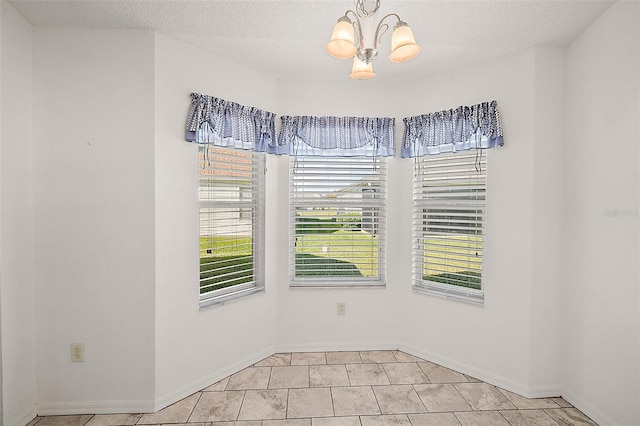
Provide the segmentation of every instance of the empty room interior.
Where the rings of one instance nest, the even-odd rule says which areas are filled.
[[[191,417],[165,422],[234,426],[570,424],[537,407],[527,421],[506,409],[477,405],[466,392],[470,384],[485,384],[511,398],[559,401],[599,425],[640,426],[640,275],[639,271],[640,5],[637,1],[355,1],[72,1],[0,0],[0,425],[56,424],[79,415],[99,426],[99,415],[137,414],[133,424],[180,401],[193,401]],[[304,386],[286,386],[284,406],[276,417],[243,417],[245,405],[226,418],[199,416],[196,402],[231,392],[228,377],[251,368],[269,368],[270,380],[257,390],[235,389],[240,399],[267,395],[278,379],[277,369],[296,365],[311,376]],[[380,368],[386,384],[406,390],[418,408],[385,412],[386,390],[364,380],[364,391],[377,398],[378,417],[342,409],[336,396],[349,387],[313,384],[335,358],[353,388],[361,368]],[[435,415],[429,390],[444,386],[469,407]],[[433,369],[458,374],[461,383],[439,384]],[[396,378],[407,362],[423,380]],[[354,49],[342,61],[329,51],[335,47]],[[304,411],[326,397],[329,411]]]

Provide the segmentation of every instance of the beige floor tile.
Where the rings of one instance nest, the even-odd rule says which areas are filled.
[[[380,410],[371,386],[357,386],[355,387],[337,387],[331,388],[332,398],[335,416],[375,415],[380,414]]]
[[[361,416],[361,420],[362,426],[411,426],[411,423],[406,415],[382,415],[380,416]]]
[[[350,382],[352,386],[371,385],[386,385],[390,384],[389,380],[386,375],[381,364],[348,364],[346,367]]]
[[[226,387],[229,381],[229,377],[226,377],[226,378],[222,380],[217,382],[206,388],[202,391],[222,391],[226,390]]]
[[[500,412],[512,426],[557,426],[556,422],[542,410],[506,410]]]
[[[135,425],[142,416],[142,414],[112,414],[108,415],[95,415],[87,424],[87,426],[116,426]]]
[[[411,363],[407,362],[405,363],[391,363],[383,364],[383,367],[388,378],[391,384],[417,384],[430,383],[423,371],[418,366],[416,363]]]
[[[422,413],[427,411],[414,389],[411,385],[403,385],[377,386],[372,387],[382,414],[394,414],[417,413]]]
[[[151,424],[174,423],[186,423],[189,417],[200,397],[201,393],[196,393],[161,410],[155,413],[144,414],[138,422],[137,424]]]
[[[262,421],[237,421],[233,422],[215,422],[211,423],[211,426],[261,426]],[[186,426],[190,426],[193,424],[189,424]],[[168,425],[171,426],[175,426],[173,425]]]
[[[423,359],[407,353],[400,351],[393,351],[393,353],[395,357],[398,362],[425,362],[427,361]]]
[[[278,353],[269,357],[254,364],[254,367],[277,366],[284,366],[291,365],[291,353]]]
[[[204,392],[198,402],[189,418],[189,422],[226,421],[233,421],[237,419],[245,392],[243,391],[224,391],[220,392]]]
[[[167,423],[160,425],[163,426],[210,426],[213,424],[209,422],[205,422],[203,423]],[[237,426],[236,422],[224,422],[223,425],[228,426]]]
[[[291,361],[291,365],[311,365],[326,364],[326,356],[324,352],[305,352],[301,353],[292,353]]]
[[[274,389],[299,388],[305,388],[309,387],[309,367],[305,365],[301,366],[282,366],[272,367],[268,389]]]
[[[326,352],[326,358],[327,364],[343,364],[362,363],[359,352],[350,352]]]
[[[289,419],[285,420],[266,420],[262,422],[262,426],[311,426],[311,419]]]
[[[360,419],[358,416],[352,416],[348,417],[337,417],[315,418],[312,419],[312,426],[361,426]]]
[[[461,426],[457,419],[453,413],[429,413],[427,414],[409,414],[408,417],[410,419],[412,426]]]
[[[246,391],[238,417],[238,420],[253,420],[276,419],[286,419],[288,391],[285,389],[278,390],[250,390]]]
[[[472,412],[466,412],[454,413],[462,425],[463,426],[510,426],[508,421],[497,411],[487,411],[483,412],[477,411]]]
[[[553,401],[560,407],[563,408],[573,408],[573,406],[568,402],[561,397],[557,397],[555,398],[549,398]]]
[[[39,422],[42,418],[42,417],[37,416],[29,422],[26,426],[33,426]]]
[[[66,415],[64,416],[49,416],[43,417],[36,425],[51,426],[84,426],[92,417],[92,415]]]
[[[474,410],[500,410],[515,409],[516,407],[494,386],[484,383],[458,383],[453,385]]]
[[[250,367],[230,376],[229,381],[226,387],[226,390],[244,390],[251,389],[256,390],[267,389],[271,370],[271,367]]]
[[[326,387],[345,386],[349,386],[350,384],[345,365],[314,365],[309,367],[310,387]]]
[[[454,387],[450,384],[415,384],[413,387],[429,412],[465,411],[471,410],[470,406]]]
[[[422,362],[417,364],[423,371],[431,383],[450,383],[467,382],[466,378],[463,374],[430,362]]]
[[[516,408],[521,409],[531,409],[554,408],[559,408],[558,404],[557,404],[548,398],[540,398],[530,399],[508,391],[503,389],[498,388],[498,389]]]
[[[330,388],[308,388],[306,389],[289,389],[289,395],[287,413],[287,418],[325,417],[334,415]]]
[[[398,362],[392,351],[361,351],[360,354],[363,363],[377,363],[375,364],[383,363],[387,363]]]
[[[560,408],[558,409],[545,409],[544,411],[554,420],[561,426],[570,426],[593,425],[597,424],[593,422],[587,417],[575,408]]]

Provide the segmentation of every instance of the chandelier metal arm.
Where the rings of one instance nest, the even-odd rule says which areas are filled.
[[[364,36],[360,19],[358,13],[350,9],[345,12],[344,16],[348,18],[350,12],[353,16],[354,20],[352,20],[352,24],[357,33],[358,40],[356,45],[359,50],[364,44]]]
[[[376,29],[374,43],[374,48],[377,49],[378,45],[381,41],[382,36],[388,31],[389,25],[383,22],[390,17],[395,17],[397,20],[397,22],[403,22],[397,14],[392,13],[383,17],[379,22]]]

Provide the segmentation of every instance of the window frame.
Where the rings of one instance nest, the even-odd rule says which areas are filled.
[[[484,274],[485,270],[486,215],[487,203],[487,149],[478,149],[418,157],[414,169],[412,199],[412,289],[417,292],[478,304],[484,304],[485,290]],[[480,245],[462,251],[469,264],[473,263],[477,266],[478,262],[468,262],[473,257],[470,253],[480,251],[481,257],[479,272],[479,289],[426,279],[425,274],[429,264],[425,259],[429,246],[434,246],[433,239],[434,232],[428,233],[428,223],[437,223],[445,228],[460,229],[460,233],[452,233],[443,239],[455,242],[455,236],[459,237],[473,235],[474,230],[480,237]],[[439,197],[441,209],[457,210],[450,222],[442,221],[443,213],[430,215],[424,211],[435,203],[426,200],[429,190],[423,180],[430,163],[437,164],[439,168],[445,163],[449,168],[458,167],[441,179],[451,179],[455,173],[457,178],[463,179],[460,175],[473,167],[478,175],[467,179],[467,184],[476,179],[474,192],[458,191],[457,195],[450,199],[445,195]],[[477,204],[470,204],[465,210],[463,202],[449,200],[456,199],[475,192]],[[444,262],[450,261],[462,263],[464,261],[448,257],[462,256],[459,248],[455,252],[447,250]],[[430,194],[436,194],[438,190],[443,191],[444,187],[433,185],[434,191]],[[457,276],[471,275],[467,270]],[[455,278],[441,278],[452,282]],[[431,243],[425,242],[431,237]],[[479,199],[476,194],[482,195]]]
[[[222,205],[237,209],[237,220],[247,219],[247,208],[251,209],[250,223],[251,227],[252,261],[252,281],[201,293],[203,278],[199,260],[199,272],[200,276],[198,288],[200,309],[225,303],[236,299],[245,297],[265,290],[265,205],[266,155],[263,153],[231,147],[204,145],[199,145],[198,151],[199,173],[198,171],[199,247],[203,236],[203,228],[202,209],[218,208]],[[203,180],[211,177],[203,175],[202,171],[214,166],[216,160],[211,158],[211,152],[203,156],[203,149],[223,151],[227,155],[234,151],[238,151],[250,154],[251,162],[251,181],[249,185],[251,191],[246,191],[247,185],[238,184],[238,195],[237,200],[217,201],[213,198],[203,200],[201,196]],[[250,201],[245,201],[247,192],[251,194]],[[207,166],[206,162],[211,162],[211,166]],[[200,253],[198,258],[202,259]]]
[[[384,157],[369,157],[361,156],[341,157],[319,156],[299,156],[290,156],[289,163],[289,242],[289,284],[291,288],[382,288],[386,287],[387,215],[388,160]],[[307,208],[329,208],[344,209],[343,211],[357,210],[365,208],[376,209],[374,226],[372,225],[377,243],[377,277],[357,277],[339,276],[335,277],[325,276],[316,278],[310,277],[301,277],[297,275],[296,259],[298,239],[296,213],[300,209]],[[321,203],[304,201],[302,197],[296,197],[296,169],[303,165],[306,161],[312,161],[316,163],[320,161],[334,162],[341,161],[346,163],[350,161],[358,161],[370,167],[374,164],[376,171],[375,178],[379,183],[376,192],[377,196],[369,198],[377,201],[374,206],[370,203],[362,203],[355,205],[351,203],[329,202]],[[337,211],[335,218],[340,217]],[[362,227],[362,216],[360,222]]]

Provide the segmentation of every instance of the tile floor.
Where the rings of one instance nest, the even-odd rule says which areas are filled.
[[[363,351],[357,352],[283,353],[273,355],[156,413],[145,414],[90,415],[37,417],[28,425],[47,426],[181,425],[198,426],[453,426],[546,426],[595,425],[592,421],[561,398],[527,399],[457,372],[399,351]]]

